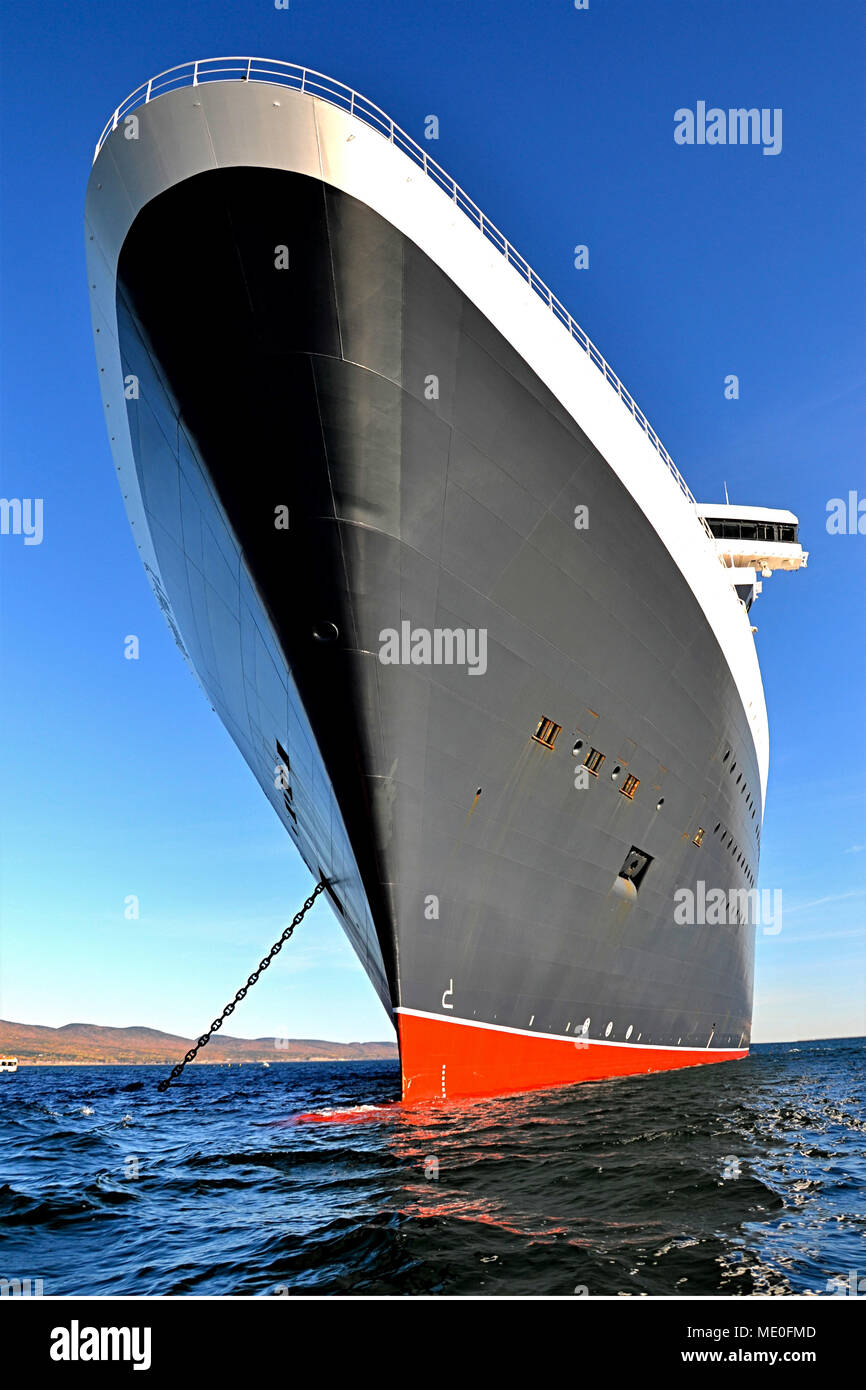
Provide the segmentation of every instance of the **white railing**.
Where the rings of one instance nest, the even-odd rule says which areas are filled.
[[[220,57],[181,64],[154,77],[131,93],[118,107],[100,135],[94,154],[94,164],[106,140],[128,114],[171,90],[213,81],[240,80],[284,86],[329,102],[372,127],[411,158],[499,250],[581,346],[642,429],[688,500],[696,507],[694,495],[646,417],[593,342],[539,276],[467,194],[429,154],[376,105],[346,85],[317,71],[282,61],[244,57]],[[713,533],[695,510],[695,515],[711,541]]]

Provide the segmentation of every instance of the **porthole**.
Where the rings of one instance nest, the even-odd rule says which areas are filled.
[[[609,1021],[605,1029],[605,1037],[609,1037],[613,1027],[613,1022]]]
[[[657,803],[656,810],[660,810],[664,804],[665,799],[662,796]]]
[[[619,777],[622,771],[621,767],[618,763],[614,768],[610,775],[612,781],[616,781]]]
[[[626,1040],[630,1039],[633,1031],[633,1025],[629,1025],[626,1031],[625,1036]]]
[[[584,747],[584,740],[580,739],[575,742],[573,749],[573,755],[577,756]]]
[[[714,833],[718,833],[720,826],[721,822],[717,822],[714,828]]]
[[[313,636],[316,641],[324,643],[331,643],[337,640],[339,633],[335,624],[331,622],[320,622],[313,626]]]
[[[727,761],[730,755],[730,749],[727,749],[723,757],[723,763]]]

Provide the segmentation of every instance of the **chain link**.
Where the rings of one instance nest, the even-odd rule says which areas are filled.
[[[233,1001],[226,1005],[220,1016],[212,1023],[208,1031],[199,1038],[194,1046],[186,1055],[182,1062],[174,1066],[169,1076],[158,1083],[157,1090],[163,1094],[182,1073],[186,1065],[194,1060],[199,1050],[206,1046],[212,1035],[220,1029],[224,1021],[233,1013],[235,1008],[245,997],[248,991],[258,980],[262,972],[268,968],[271,962],[289,939],[319,895],[327,886],[327,880],[323,879],[317,885],[291,923],[283,932],[266,957],[261,960],[258,967],[249,977],[245,985],[238,990]]]

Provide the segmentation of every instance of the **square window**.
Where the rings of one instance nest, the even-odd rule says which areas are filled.
[[[546,747],[553,749],[557,737],[562,727],[546,717],[542,717],[533,736],[534,740],[542,744]]]
[[[620,789],[621,794],[622,794],[630,799],[634,799],[634,795],[639,783],[640,779],[629,773]]]
[[[605,759],[605,755],[595,748],[590,748],[584,760],[584,765],[592,775],[597,776],[600,768]]]

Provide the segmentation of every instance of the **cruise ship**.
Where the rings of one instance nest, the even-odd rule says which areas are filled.
[[[286,62],[229,57],[184,64],[149,80],[116,109],[97,143],[86,199],[86,250],[98,375],[113,459],[141,562],[176,643],[334,911],[397,1031],[405,1102],[483,1095],[741,1059],[750,1039],[757,872],[768,769],[768,724],[750,610],[767,576],[806,565],[795,515],[777,508],[698,503],[650,423],[594,344],[517,250],[437,162],[371,101],[331,77]],[[715,888],[736,905],[723,924],[677,921],[674,902]]]

